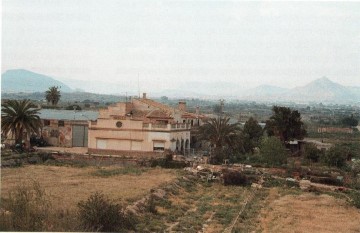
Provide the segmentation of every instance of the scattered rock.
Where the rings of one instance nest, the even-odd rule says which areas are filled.
[[[166,193],[163,189],[159,189],[155,190],[152,194],[153,196],[157,198],[162,199],[165,197]]]
[[[309,190],[311,186],[311,182],[308,180],[301,180],[299,184],[300,184],[300,189],[306,191],[308,191]]]

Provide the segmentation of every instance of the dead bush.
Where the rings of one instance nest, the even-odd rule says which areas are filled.
[[[32,184],[26,184],[22,183],[9,193],[8,199],[4,200],[4,210],[1,217],[2,218],[1,225],[1,230],[16,231],[42,231],[47,230],[47,225],[50,207],[50,203],[48,200],[44,190],[40,186],[38,182],[34,181]]]
[[[245,186],[250,184],[250,182],[247,176],[238,171],[234,170],[224,170],[223,173],[223,181],[224,185],[238,185]]]
[[[78,216],[82,226],[85,231],[92,231],[113,232],[117,232],[127,230],[134,230],[134,221],[133,216],[127,215],[122,207],[118,204],[114,203],[108,199],[102,194],[98,192],[96,192],[89,197],[86,201],[82,201],[78,203],[79,212]]]

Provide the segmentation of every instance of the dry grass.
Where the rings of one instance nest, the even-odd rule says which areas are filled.
[[[98,169],[93,167],[80,168],[36,165],[34,166],[27,166],[19,168],[7,168],[1,170],[1,196],[6,198],[9,191],[15,188],[19,182],[27,182],[31,180],[37,180],[50,196],[51,203],[54,209],[70,210],[76,208],[78,202],[87,199],[90,194],[97,191],[100,191],[110,198],[120,203],[125,203],[126,200],[135,200],[149,193],[150,190],[159,186],[176,178],[176,172],[173,170],[167,170],[158,168],[154,169],[149,169],[143,172],[139,175],[117,175],[106,177],[101,177],[93,175]],[[105,169],[116,169],[111,167]]]
[[[311,193],[305,193],[298,195],[287,195],[283,196],[279,194],[277,188],[272,188],[267,200],[267,205],[262,211],[262,216],[260,220],[261,224],[261,232],[347,232],[360,232],[360,211],[354,207],[350,206],[346,201],[327,195],[318,195]]]

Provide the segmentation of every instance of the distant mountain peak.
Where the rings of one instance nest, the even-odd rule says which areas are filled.
[[[336,83],[334,82],[325,76],[322,76],[324,77],[315,80],[312,82],[323,83]]]
[[[343,88],[345,87],[341,85],[335,82],[334,82],[328,78],[324,76],[324,77],[317,79],[307,84],[305,87],[311,87],[309,86],[320,88],[327,88],[325,89],[332,88]]]

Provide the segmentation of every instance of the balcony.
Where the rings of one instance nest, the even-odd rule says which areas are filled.
[[[157,124],[147,123],[143,123],[143,129],[148,130],[153,130],[170,131],[174,131],[178,130],[191,129],[191,125],[189,124],[182,123],[172,124]]]

